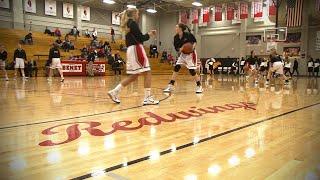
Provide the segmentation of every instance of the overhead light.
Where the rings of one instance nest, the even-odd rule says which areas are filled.
[[[134,5],[129,4],[128,3],[127,8],[136,8],[136,6]]]
[[[198,2],[199,1],[195,1],[191,4],[198,7],[202,6],[202,3]]]
[[[145,10],[148,12],[151,13],[155,13],[158,12],[154,9],[149,8],[150,9]]]
[[[103,0],[103,3],[111,4],[115,4],[115,1],[113,0]]]

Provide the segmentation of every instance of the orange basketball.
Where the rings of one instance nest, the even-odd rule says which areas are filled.
[[[181,52],[185,54],[189,54],[193,52],[193,47],[192,43],[185,43],[182,47],[182,51]]]

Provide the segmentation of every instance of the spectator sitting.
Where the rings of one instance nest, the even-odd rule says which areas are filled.
[[[126,48],[123,44],[120,44],[119,49],[122,51],[126,51],[127,50],[127,46]]]
[[[72,43],[69,39],[69,37],[67,34],[65,37],[65,41],[64,41],[62,46],[65,52],[70,52],[68,51],[74,49],[74,47]]]
[[[169,64],[173,65],[174,63],[174,58],[172,54],[170,53],[168,53],[168,57],[167,55],[168,59],[167,57]]]
[[[54,32],[54,35],[58,37],[61,37],[61,32],[59,28],[56,28]]]
[[[81,57],[83,58],[87,58],[89,51],[88,47],[86,46],[82,49],[81,50]]]
[[[55,41],[60,48],[62,47],[63,43],[63,42],[59,36],[58,39]]]
[[[113,71],[114,70],[116,76],[118,71],[119,75],[121,75],[121,69],[123,65],[124,63],[125,65],[125,63],[121,57],[120,56],[118,51],[114,56],[114,60],[112,66]]]
[[[107,61],[109,65],[113,65],[114,61],[115,61],[114,57],[110,54],[107,54],[107,60],[109,61]]]
[[[105,57],[106,53],[105,55],[105,51],[104,48],[99,48],[97,54],[98,57]]]
[[[90,33],[88,29],[86,29],[85,33],[85,37],[90,38]]]
[[[158,58],[159,52],[158,54],[157,46],[156,45],[152,45],[151,43],[150,48],[150,57],[156,58],[154,57]]]
[[[168,59],[168,54],[166,50],[165,49],[162,53],[162,56],[160,61],[161,63]]]
[[[77,39],[78,36],[80,36],[79,33],[79,31],[75,25],[71,30],[72,31],[68,34],[72,35]]]
[[[93,40],[96,40],[97,38],[97,30],[94,28],[92,32],[92,36]]]
[[[28,33],[25,37],[23,41],[24,44],[28,44],[32,45],[33,43],[32,33],[30,33],[32,32]]]
[[[52,32],[48,29],[47,25],[46,28],[44,32],[44,34],[47,34],[51,36],[54,36],[54,32]]]
[[[94,39],[92,40],[90,45],[94,47],[95,48],[97,48],[99,45],[99,43],[97,39]]]

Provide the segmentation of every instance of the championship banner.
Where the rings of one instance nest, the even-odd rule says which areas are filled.
[[[275,16],[276,14],[276,5],[275,4],[277,0],[268,0],[268,16]]]
[[[48,15],[52,16],[56,16],[56,1],[54,0],[45,0],[45,14]]]
[[[217,4],[219,5],[215,5],[214,7],[215,21],[222,21],[222,4]]]
[[[81,20],[90,21],[90,7],[84,6],[82,6],[81,15]]]
[[[120,15],[119,14],[121,13],[117,12],[112,12],[112,24],[115,25],[120,25]]]
[[[73,4],[67,3],[63,3],[63,17],[67,18],[71,18],[72,19],[74,14],[73,11]]]
[[[9,0],[0,0],[0,7],[3,8],[9,9],[10,7]]]
[[[203,23],[208,23],[210,19],[210,8],[209,7],[205,7],[203,11]]]
[[[198,20],[199,16],[198,18],[199,14],[198,16],[198,10],[196,9],[194,9],[192,15],[192,24],[197,24],[199,22]]]
[[[36,13],[36,4],[35,0],[26,0],[23,2],[25,2],[24,6],[25,12]]]
[[[234,18],[234,4],[233,3],[229,3],[228,5],[227,3],[227,14],[226,12],[227,16],[226,14],[227,18],[225,19],[229,20],[233,20]]]
[[[262,18],[263,16],[263,5],[262,1],[253,1],[252,4],[251,9],[251,13],[253,18]]]
[[[240,5],[240,19],[247,19],[248,17],[248,3],[244,2],[241,2]]]
[[[232,21],[232,24],[240,24],[241,23],[240,16],[240,2],[236,2],[235,4],[234,2],[234,17]]]

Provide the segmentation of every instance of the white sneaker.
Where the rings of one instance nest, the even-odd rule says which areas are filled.
[[[60,82],[64,82],[64,78],[61,78]]]
[[[108,95],[112,101],[118,104],[120,103],[120,101],[118,97],[118,92],[112,90],[108,92]]]
[[[198,86],[197,85],[196,90],[197,95],[198,93],[202,93],[203,91],[203,90],[202,86]]]
[[[9,78],[7,77],[6,76],[5,81],[9,81]]]
[[[173,91],[174,90],[173,86],[174,87],[172,84],[168,84],[168,87],[162,91],[168,93]]]
[[[47,78],[47,81],[51,82],[52,80],[52,78]]]
[[[269,81],[267,81],[266,80],[265,85],[269,85]]]
[[[159,101],[154,99],[153,96],[151,96],[147,97],[145,100],[144,98],[143,105],[155,105],[159,104]]]

